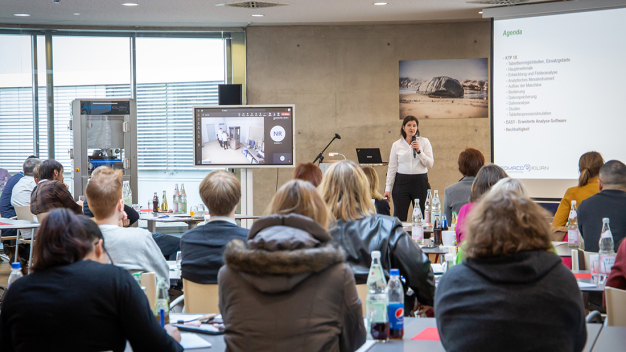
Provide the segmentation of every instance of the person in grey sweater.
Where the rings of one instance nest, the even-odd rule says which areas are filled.
[[[122,195],[122,170],[114,170],[108,167],[101,166],[94,171],[85,192],[91,210],[107,244],[107,250],[114,264],[133,272],[155,272],[157,277],[169,280],[169,267],[161,251],[148,230],[137,228],[126,228],[121,226],[120,221],[125,219],[124,206]]]
[[[462,206],[469,203],[469,199],[472,185],[476,175],[485,162],[484,156],[479,150],[471,148],[467,148],[459,154],[458,162],[459,170],[463,176],[458,182],[447,187],[444,192],[444,202],[443,209],[449,224],[452,222],[452,213],[455,212],[458,214]]]
[[[517,190],[500,187],[490,190],[476,206],[469,217],[464,250],[465,260],[460,264],[452,267],[442,277],[435,294],[435,314],[441,341],[446,351],[563,351],[578,352],[583,350],[587,336],[583,304],[576,280],[558,256],[551,252],[550,229],[545,210]]]

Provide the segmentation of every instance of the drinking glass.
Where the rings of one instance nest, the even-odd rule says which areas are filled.
[[[192,206],[190,209],[190,215],[191,217],[195,217],[196,211],[197,213],[197,208],[196,206]]]
[[[197,209],[197,211],[196,216],[199,217],[204,216],[205,212],[205,208],[203,204],[198,204]]]
[[[181,271],[182,257],[182,252],[180,251],[178,251],[176,255],[176,264],[177,270]]]

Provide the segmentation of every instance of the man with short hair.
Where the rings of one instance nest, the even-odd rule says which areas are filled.
[[[220,147],[223,147],[222,140],[222,128],[220,128],[218,133],[217,134],[217,139],[220,145]]]
[[[154,272],[159,277],[169,281],[169,267],[159,248],[152,237],[151,233],[145,229],[129,227],[120,227],[119,222],[125,218],[124,205],[122,194],[122,183],[123,171],[104,166],[100,166],[93,173],[85,192],[91,212],[95,217],[95,221],[99,226],[106,244],[106,249],[114,264],[133,272]]]
[[[626,216],[623,215],[626,208],[626,165],[618,160],[610,160],[603,165],[600,169],[599,178],[599,188],[600,192],[581,202],[578,209],[578,224],[580,233],[584,240],[585,251],[594,252],[599,252],[599,242],[602,226],[602,218],[609,218],[610,222],[610,226],[615,246],[614,250],[617,251],[620,244],[626,235]]]
[[[40,165],[42,161],[37,158],[28,158],[23,165],[23,173],[24,175],[13,188],[11,199],[11,204],[13,207],[26,206],[30,206],[31,195],[36,185],[34,174],[34,169]],[[26,239],[31,239],[33,230],[21,230],[22,236]]]
[[[0,215],[4,218],[11,218],[16,216],[14,208],[11,204],[11,199],[14,186],[21,180],[24,176],[23,172],[19,172],[11,177],[7,182],[2,190],[2,194],[0,198]],[[16,231],[14,230],[8,230],[3,232],[3,236],[15,236],[15,234],[9,235],[9,231]],[[27,158],[25,162],[32,158],[37,158],[36,156],[32,155]]]
[[[82,214],[82,201],[76,202],[68,190],[68,186],[63,183],[64,179],[63,174],[63,166],[57,161],[53,159],[48,159],[41,163],[39,169],[39,183],[32,193],[31,197],[30,206],[31,213],[35,215],[46,213],[57,208],[66,208],[72,211],[76,214]]]
[[[239,180],[231,173],[221,170],[216,170],[207,175],[201,183],[199,189],[203,203],[208,207],[211,216],[206,224],[186,232],[181,239],[182,263],[182,278],[201,284],[216,284],[218,271],[223,264],[223,251],[227,243],[234,239],[246,240],[249,231],[236,225],[235,218],[235,211],[241,197],[241,186]]]

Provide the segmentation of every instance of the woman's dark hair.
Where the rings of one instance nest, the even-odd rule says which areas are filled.
[[[409,115],[404,118],[401,129],[401,134],[406,140],[406,134],[404,130],[404,126],[409,122],[414,120],[417,126],[418,127],[419,125],[419,123],[416,117],[411,115]],[[419,128],[418,128],[416,130],[416,135],[419,136],[420,136]]]
[[[296,167],[293,174],[292,179],[298,179],[311,182],[315,187],[318,187],[322,180],[323,175],[321,169],[316,165],[310,162],[305,163],[299,163]]]
[[[476,176],[481,167],[484,166],[485,161],[484,156],[479,150],[472,148],[467,148],[459,154],[458,163],[459,167],[459,171],[465,176]]]
[[[579,170],[580,174],[578,186],[581,187],[585,186],[589,181],[590,179],[598,176],[601,168],[604,164],[604,160],[600,153],[594,151],[588,152],[582,155],[579,160]]]
[[[33,250],[33,263],[32,267],[33,271],[42,271],[52,267],[71,264],[82,260],[87,254],[93,250],[94,243],[101,239],[104,241],[102,234],[97,225],[94,221],[84,216],[77,216],[72,212],[64,208],[60,208],[52,211],[45,217],[37,233],[37,239],[35,242]]]
[[[44,179],[51,180],[54,178],[54,173],[55,169],[58,173],[62,173],[63,167],[61,163],[53,159],[47,159],[40,164],[39,173],[39,179],[42,180]]]
[[[478,201],[480,197],[488,191],[494,185],[501,179],[508,177],[506,173],[502,168],[497,165],[493,164],[489,164],[482,167],[477,174],[471,188],[470,198],[469,201],[474,202]]]

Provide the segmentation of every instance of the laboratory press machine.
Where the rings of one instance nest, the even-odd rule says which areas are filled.
[[[136,103],[134,99],[74,99],[71,104],[72,117],[69,126],[73,136],[73,142],[70,154],[73,163],[72,167],[74,187],[74,197],[76,201],[84,193],[93,171],[100,166],[108,166],[114,169],[123,170],[123,183],[128,182],[132,193],[132,204],[138,204],[137,153],[137,122]]]

